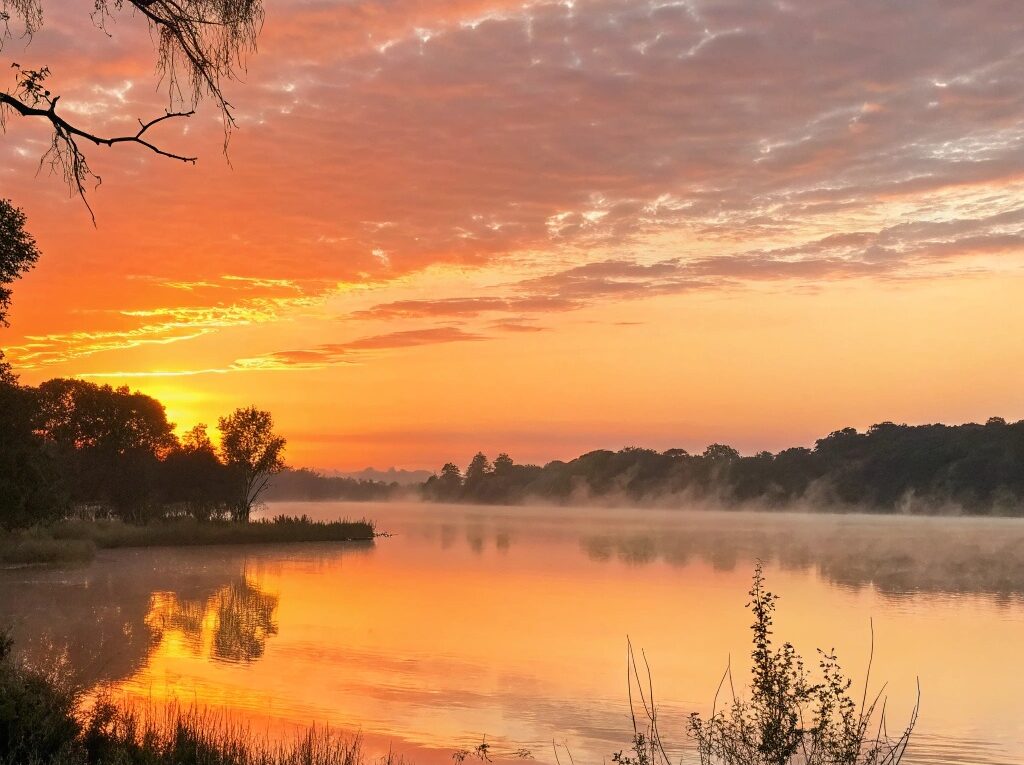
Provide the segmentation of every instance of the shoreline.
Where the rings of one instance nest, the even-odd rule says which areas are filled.
[[[162,547],[193,547],[227,545],[313,543],[318,542],[371,543],[378,535],[372,522],[365,520],[317,521],[306,516],[294,517],[280,515],[272,519],[264,519],[243,523],[228,521],[198,521],[192,518],[166,519],[139,525],[129,524],[119,520],[63,521],[22,530],[0,532],[0,568],[6,569],[45,565],[85,564],[93,561],[98,550],[109,549]]]

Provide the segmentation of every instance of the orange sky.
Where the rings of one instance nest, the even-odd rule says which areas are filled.
[[[1024,316],[1019,297],[1024,289],[1024,22],[1014,2],[853,3],[829,0],[774,4],[600,0],[513,3],[496,0],[347,0],[279,3],[269,0],[259,50],[230,94],[239,122],[225,163],[217,111],[206,103],[191,121],[160,126],[161,145],[201,156],[194,168],[123,147],[88,154],[104,185],[90,195],[98,227],[56,179],[35,171],[48,138],[43,126],[12,118],[0,145],[0,191],[25,209],[45,256],[16,289],[11,324],[0,341],[27,383],[70,374],[138,388],[161,398],[181,428],[251,403],[273,410],[294,464],[346,469],[376,466],[434,467],[451,458],[463,463],[479,448],[532,462],[632,444],[693,449],[724,440],[745,451],[804,443],[846,424],[1024,418]],[[31,46],[12,38],[2,56],[28,66],[49,65],[65,113],[98,132],[118,132],[164,108],[146,27],[126,12],[98,31],[78,5],[55,0]]]

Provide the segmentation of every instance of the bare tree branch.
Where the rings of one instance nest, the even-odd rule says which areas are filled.
[[[92,21],[103,28],[106,19],[126,6],[145,16],[156,39],[158,72],[168,88],[168,105],[164,114],[146,122],[139,120],[140,129],[133,135],[104,137],[71,123],[55,111],[59,98],[43,87],[50,69],[27,70],[14,63],[18,76],[17,85],[12,91],[0,92],[0,128],[4,127],[6,114],[40,118],[49,122],[53,130],[51,145],[41,158],[40,165],[50,164],[52,170],[61,172],[72,193],[80,196],[92,215],[85,196],[88,179],[95,179],[97,186],[100,179],[90,168],[79,142],[111,147],[121,143],[135,143],[160,156],[183,162],[195,163],[196,157],[171,152],[161,148],[147,137],[147,130],[166,120],[192,116],[199,102],[205,98],[215,101],[220,111],[224,128],[224,152],[236,121],[222,88],[223,81],[237,79],[244,68],[244,54],[254,51],[263,20],[262,0],[95,0]],[[0,0],[0,51],[12,35],[10,25],[12,18],[19,18],[23,26],[23,36],[29,39],[42,27],[42,0]]]
[[[8,106],[23,116],[41,117],[51,122],[55,130],[67,136],[77,136],[98,145],[112,146],[119,143],[137,143],[160,155],[173,159],[194,164],[198,157],[180,155],[162,149],[142,137],[153,126],[167,119],[192,117],[194,110],[186,112],[167,112],[161,116],[145,122],[139,119],[140,129],[133,135],[103,137],[88,132],[71,124],[55,112],[59,96],[55,97],[48,108],[43,109],[29,106],[7,93],[0,93],[0,105]]]

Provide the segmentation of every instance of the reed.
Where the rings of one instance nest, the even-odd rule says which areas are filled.
[[[136,525],[117,520],[68,520],[24,530],[0,532],[0,564],[7,565],[85,563],[93,558],[97,549],[135,547],[298,543],[303,542],[369,542],[375,538],[374,524],[366,520],[314,521],[307,516],[293,517],[281,515],[269,520],[259,520],[245,523],[228,521],[200,521],[190,517],[173,518]]]

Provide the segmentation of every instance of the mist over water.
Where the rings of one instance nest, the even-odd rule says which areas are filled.
[[[793,641],[811,665],[817,648],[833,649],[858,684],[869,655],[871,619],[876,638],[873,688],[886,681],[892,727],[900,727],[911,709],[917,677],[923,689],[921,718],[908,763],[1018,763],[1024,760],[1024,706],[1017,691],[1024,661],[1004,651],[1024,639],[1024,523],[1011,519],[893,517],[601,508],[495,507],[426,504],[278,503],[263,510],[326,519],[368,517],[391,536],[369,545],[311,545],[103,551],[92,565],[78,569],[0,571],[0,609],[31,657],[63,652],[88,682],[110,684],[116,694],[153,704],[172,698],[227,708],[229,714],[275,736],[311,722],[363,732],[372,747],[405,752],[418,762],[449,762],[452,748],[477,744],[485,734],[499,755],[527,746],[541,762],[553,761],[551,740],[569,745],[577,762],[603,762],[629,742],[624,660],[626,635],[650,660],[666,740],[687,761],[686,714],[707,711],[722,672],[730,659],[738,687],[746,683],[750,615],[744,608],[754,560],[765,560],[769,587],[781,595],[776,636]]]

